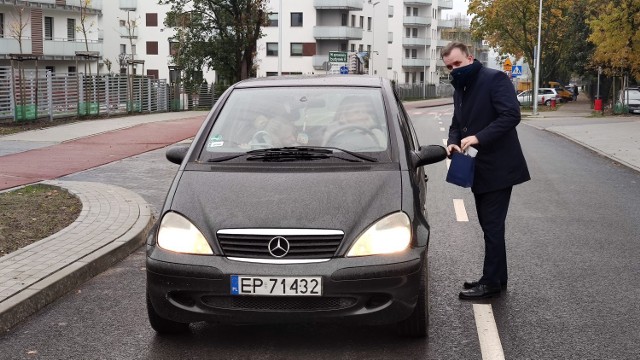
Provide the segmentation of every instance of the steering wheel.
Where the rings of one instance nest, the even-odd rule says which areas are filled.
[[[324,137],[325,138],[324,145],[325,146],[330,143],[334,138],[343,133],[349,131],[361,131],[366,135],[373,139],[375,144],[378,144],[378,138],[372,130],[368,128],[361,125],[353,124],[349,124],[341,126],[329,131]]]
[[[273,147],[271,135],[266,131],[262,130],[258,131],[254,134],[249,142],[249,144],[252,148],[256,147],[267,148]]]

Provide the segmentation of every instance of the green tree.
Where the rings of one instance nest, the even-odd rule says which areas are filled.
[[[636,80],[640,80],[640,0],[621,0],[607,1],[606,3],[598,2],[591,0],[591,7],[600,6],[599,17],[593,16],[589,22],[591,33],[588,40],[595,45],[592,61],[593,66],[601,66],[606,75],[620,75],[624,73],[632,75]]]
[[[535,48],[537,44],[539,1],[505,0],[470,0],[468,14],[472,16],[471,27],[474,38],[487,40],[491,46],[497,48],[502,54],[512,54],[518,57],[523,57],[535,72]],[[567,43],[571,42],[572,36],[568,30],[566,23],[571,9],[576,0],[545,0],[543,5],[541,35],[541,66],[540,73],[542,79],[554,80],[560,75],[558,66],[562,60],[562,55],[566,50]]]
[[[201,84],[203,67],[215,69],[219,77],[225,81],[232,83],[256,75],[256,70],[254,62],[256,55],[257,40],[263,36],[261,29],[267,22],[266,0],[159,0],[159,4],[171,4],[171,10],[167,15],[165,25],[175,28],[178,48],[173,55],[173,61],[175,65],[182,69],[183,82],[187,85],[191,84],[195,88]]]

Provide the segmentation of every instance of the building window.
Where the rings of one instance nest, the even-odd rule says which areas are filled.
[[[359,44],[358,48],[358,52],[363,52],[363,44]]]
[[[291,56],[303,56],[303,44],[301,43],[293,43],[289,44],[291,45],[290,52],[291,50]]]
[[[131,48],[131,54],[133,55],[137,54],[136,49],[136,45],[132,45]]]
[[[405,49],[405,57],[406,59],[410,58],[410,49]]]
[[[367,22],[368,20],[367,29],[369,31],[373,30],[372,29],[372,18],[370,17],[368,17]]]
[[[392,58],[388,58],[387,61],[387,69],[392,69],[393,67],[393,60]]]
[[[148,69],[147,72],[147,76],[154,79],[158,79],[159,77],[159,70],[155,69]]]
[[[355,27],[356,25],[356,17],[355,15],[351,15],[351,27]]]
[[[371,45],[367,45],[367,52],[370,53],[371,53]]]
[[[67,19],[67,40],[70,41],[75,41],[76,22],[75,19]]]
[[[269,13],[268,16],[268,25],[266,26],[272,27],[276,27],[279,25],[278,22],[278,13]]]
[[[413,16],[419,16],[418,8],[413,8]],[[415,78],[415,75],[414,76]]]
[[[269,56],[278,56],[278,43],[267,43],[266,46],[266,51],[267,51],[266,55]]]
[[[157,27],[158,25],[158,14],[156,13],[147,13],[146,16],[146,26],[149,27]]]
[[[77,71],[75,66],[69,66],[68,69],[68,74],[75,74],[76,72]]]
[[[413,38],[417,38],[418,36],[418,28],[413,28],[412,31],[412,36]]]
[[[341,13],[341,26],[348,26],[348,15],[347,13],[343,13],[342,15]]]
[[[158,42],[156,41],[149,41],[147,42],[146,43],[146,54],[149,55],[158,55]]]
[[[53,17],[44,16],[44,40],[53,40]]]
[[[119,26],[122,27],[126,27],[126,21],[124,20],[119,20]]]
[[[46,72],[50,72],[52,76],[53,75],[55,74],[55,67],[53,66],[46,66],[46,68],[45,66]]]
[[[266,75],[267,77],[272,76],[276,76],[279,74],[276,72],[267,72]]]
[[[351,52],[355,52],[355,44],[352,43],[351,46]]]
[[[405,31],[406,33],[406,37],[409,38],[411,34],[411,30],[410,28],[406,28]]]
[[[364,17],[362,16],[360,16],[360,20],[359,25],[360,28],[364,28]]]
[[[417,49],[411,49],[411,58],[413,59],[417,59]]]
[[[0,38],[4,38],[4,14],[2,13],[0,13]]]
[[[408,84],[409,84],[409,76],[410,76],[408,72],[406,73],[405,74],[405,83]]]
[[[120,54],[126,54],[126,44],[120,44]]]
[[[393,32],[388,32],[388,43],[393,43]]]
[[[294,27],[302,27],[303,25],[303,13],[298,13],[300,12],[293,13],[292,11],[291,16],[291,26]]]
[[[347,51],[348,45],[346,42],[345,43],[341,43],[340,46],[340,51]]]
[[[178,54],[179,50],[179,42],[174,41],[170,41],[169,44],[169,55],[171,56],[175,56]]]
[[[406,7],[406,16],[411,16],[411,7]]]

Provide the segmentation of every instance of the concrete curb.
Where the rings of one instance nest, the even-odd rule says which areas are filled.
[[[7,297],[0,297],[0,331],[5,331],[39,310],[129,255],[145,242],[147,234],[153,223],[150,207],[139,195],[125,189],[106,184],[58,181],[49,181],[45,183],[62,187],[79,196],[82,201],[83,207],[81,215],[73,224],[48,238],[39,241],[0,259],[1,280],[14,275],[13,279],[21,279],[23,286]],[[99,242],[91,246],[85,246],[81,253],[68,252],[70,256],[66,264],[58,269],[47,267],[40,270],[38,266],[45,261],[47,250],[41,251],[37,249],[48,246],[65,248],[64,243],[70,238],[83,239],[89,237],[100,238]],[[132,223],[119,221],[125,217],[119,214],[120,210],[108,205],[101,197],[115,197],[117,201],[125,201],[128,208],[138,208],[137,217]],[[17,265],[24,258],[33,268],[20,273],[25,267],[24,263]],[[105,217],[113,219],[106,225],[110,230],[99,224],[104,221]],[[115,216],[105,216],[105,212],[119,213]],[[72,242],[69,246],[78,246]],[[73,228],[81,230],[73,232]],[[132,216],[126,212],[127,217]]]

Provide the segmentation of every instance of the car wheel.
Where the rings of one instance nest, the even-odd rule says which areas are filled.
[[[396,325],[396,330],[399,335],[418,338],[427,336],[428,324],[429,319],[428,310],[428,294],[427,296],[428,283],[427,260],[426,253],[421,271],[421,277],[420,281],[418,298],[415,309],[410,316]]]
[[[189,323],[184,323],[176,322],[162,317],[156,312],[150,300],[149,295],[147,291],[146,297],[148,317],[152,328],[159,334],[178,334],[187,332],[189,328]]]
[[[544,104],[546,105],[544,106],[551,106],[551,100],[546,100]]]

